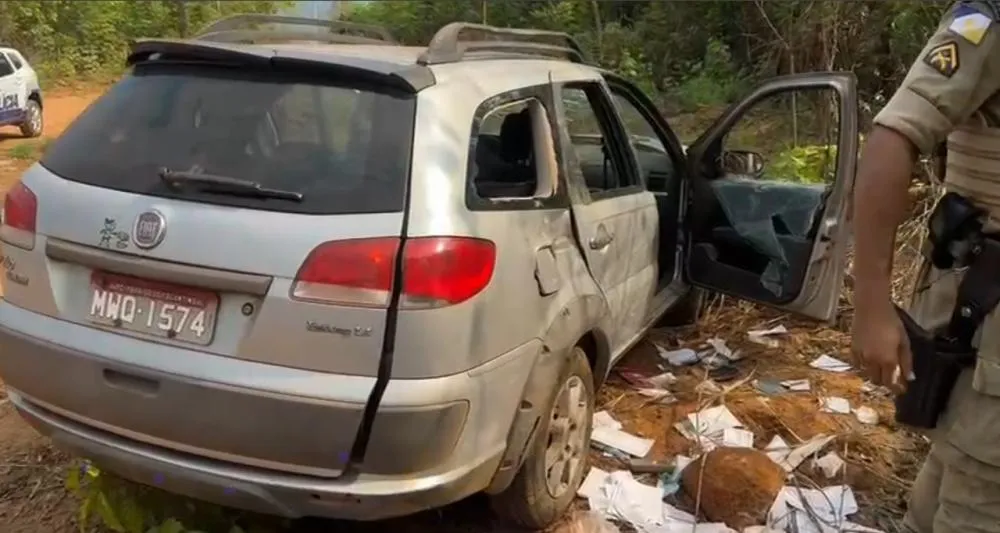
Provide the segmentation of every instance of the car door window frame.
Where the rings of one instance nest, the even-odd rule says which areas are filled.
[[[560,136],[552,86],[548,84],[524,87],[500,93],[486,99],[478,105],[474,113],[470,131],[465,182],[465,201],[467,209],[471,211],[510,211],[560,209],[568,208],[570,204],[568,185],[563,162],[564,154],[559,142]],[[473,178],[476,161],[476,145],[472,141],[479,135],[482,123],[486,116],[503,107],[527,100],[537,100],[546,112],[556,160],[553,193],[545,197],[485,198],[480,196]],[[536,173],[540,167],[536,166]]]
[[[24,66],[24,61],[22,57],[16,52],[8,52],[6,55],[14,70],[14,72],[20,71]]]
[[[560,125],[562,144],[565,152],[566,162],[570,164],[570,169],[584,197],[590,203],[644,192],[645,188],[637,162],[630,154],[631,147],[625,130],[612,101],[610,91],[602,79],[590,81],[577,81],[560,83],[555,86],[556,99],[560,108],[559,116],[565,120],[566,111],[562,95],[565,90],[579,89],[584,92],[598,122],[602,136],[610,149],[612,163],[620,175],[627,175],[632,183],[623,187],[597,192],[590,191],[582,174],[582,167],[577,157],[568,126],[564,123]]]
[[[634,84],[619,76],[605,72],[604,76],[612,95],[619,94],[632,105],[655,131],[674,165],[679,180],[683,178],[687,164],[683,147],[679,139],[654,104],[643,91]],[[630,141],[628,145],[636,160],[636,164],[639,169],[638,157]],[[656,192],[668,192],[666,191],[652,191]],[[624,124],[624,120],[618,119]],[[647,188],[649,184],[644,184]]]
[[[0,71],[0,79],[3,79],[13,75],[18,71],[14,67],[14,65],[9,59],[5,53],[0,53],[0,61],[2,61],[1,65],[5,65],[11,70],[5,74]]]
[[[857,162],[859,121],[857,102],[857,79],[851,72],[818,72],[782,76],[769,80],[731,107],[696,140],[692,143],[687,151],[689,176],[692,188],[701,189],[717,173],[709,169],[722,147],[725,137],[750,109],[766,99],[781,93],[807,90],[826,89],[836,91],[839,100],[838,105],[837,171],[833,189],[826,195],[822,213],[813,226],[818,230],[812,238],[812,251],[805,267],[805,280],[796,295],[779,299],[764,299],[744,295],[739,288],[714,286],[692,274],[691,266],[692,240],[690,236],[691,222],[688,217],[694,213],[689,209],[685,216],[686,238],[684,265],[685,278],[692,284],[720,293],[823,320],[833,320],[837,314],[839,292],[843,284],[846,247],[850,237],[848,226],[850,200],[853,189]]]

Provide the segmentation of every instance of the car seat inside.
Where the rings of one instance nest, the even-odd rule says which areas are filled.
[[[475,147],[475,162],[477,169],[473,182],[477,195],[484,198],[533,197],[537,188],[537,178],[536,159],[534,155],[534,138],[530,106],[520,111],[509,115],[504,118],[498,135],[479,133]]]

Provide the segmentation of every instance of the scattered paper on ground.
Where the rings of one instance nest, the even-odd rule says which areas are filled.
[[[675,429],[686,438],[697,443],[705,451],[710,451],[720,445],[725,445],[725,431],[743,427],[740,422],[723,404],[689,414],[686,421],[675,424]]]
[[[727,428],[723,430],[722,445],[732,447],[738,447],[753,448],[754,438],[755,436],[753,432],[739,428]]]
[[[789,450],[783,440],[781,442],[788,451],[783,455],[779,452],[784,451],[776,447],[772,449],[770,443],[767,450],[772,458],[779,458],[776,462],[788,472],[792,472],[805,460],[823,450],[835,437],[834,435],[818,435],[812,439],[798,446],[793,446]]]
[[[830,452],[814,461],[814,465],[818,468],[821,469],[827,478],[833,478],[841,472],[845,465],[845,463],[836,452]]]
[[[630,472],[624,471],[608,472],[592,467],[578,492],[581,497],[586,498],[592,511],[607,519],[626,523],[640,533],[736,533],[724,524],[714,523],[697,524],[694,516],[662,501],[663,494],[658,487],[644,484],[635,479]]]
[[[764,330],[752,330],[747,332],[748,339],[752,342],[773,348],[777,348],[779,345],[779,340],[773,337],[780,335],[783,335],[787,333],[787,328],[783,325],[780,325]]]
[[[735,360],[734,353],[731,348],[730,349],[724,339],[717,338],[711,338],[706,341],[715,351],[715,353],[729,360]]]
[[[602,411],[594,414],[592,440],[604,446],[619,450],[636,457],[646,457],[655,441],[633,435],[622,430],[622,424],[605,411]]]
[[[850,364],[825,354],[819,357],[810,363],[810,367],[832,372],[845,372],[850,370],[851,368]]]
[[[699,361],[698,353],[689,348],[684,348],[676,350],[668,350],[656,344],[656,347],[661,357],[672,365],[680,367],[694,364]]]
[[[864,424],[869,425],[877,425],[880,418],[878,412],[868,406],[861,406],[855,410],[855,415],[858,420]]]
[[[872,415],[890,416],[893,398],[890,390],[865,384],[848,362],[849,345],[847,332],[829,329],[748,307],[727,306],[716,316],[679,334],[667,329],[652,333],[650,342],[641,344],[620,365],[641,374],[645,383],[669,370],[672,377],[655,388],[627,383],[616,371],[599,393],[598,406],[625,423],[626,432],[655,441],[644,459],[667,464],[690,461],[722,447],[746,450],[757,448],[781,472],[780,483],[814,489],[833,484],[851,485],[861,510],[847,518],[852,521],[894,532],[902,514],[900,505],[927,446],[926,441],[895,430],[893,424],[870,424]],[[667,502],[685,511],[695,510],[686,488],[678,490],[675,470],[658,474],[633,473],[635,481],[658,489]],[[604,452],[596,455],[595,464],[606,472],[629,469],[629,454]],[[743,378],[723,383],[707,372],[716,363],[735,367]],[[754,533],[789,533],[782,529],[767,532],[765,516]],[[825,412],[822,398],[841,398],[832,402],[834,413]],[[727,361],[717,348],[741,355],[736,361]],[[779,341],[760,344],[751,339],[751,335]],[[765,514],[776,499],[767,501],[763,508]],[[775,325],[784,320],[784,332]]]
[[[858,512],[858,505],[852,489],[844,484],[820,489],[813,489],[794,487],[785,487],[778,496],[769,514],[769,527],[782,531],[801,533],[829,533],[853,531],[862,532],[877,532],[878,530],[863,527],[851,522],[848,517]]]
[[[696,433],[704,435],[721,435],[724,429],[740,427],[741,423],[729,410],[725,405],[714,406],[688,415],[688,419]]]
[[[826,397],[821,399],[822,409],[826,412],[840,414],[851,414],[850,402],[846,399],[841,397]]]

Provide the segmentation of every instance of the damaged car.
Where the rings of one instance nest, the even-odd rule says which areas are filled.
[[[833,319],[845,268],[846,217],[858,142],[855,80],[849,73],[813,73],[771,79],[722,114],[687,150],[648,96],[625,78],[589,63],[580,46],[566,34],[453,23],[439,30],[427,47],[399,46],[384,29],[287,17],[238,16],[217,22],[190,40],[138,40],[128,57],[129,71],[74,122],[7,194],[0,236],[6,261],[0,317],[0,375],[19,414],[58,445],[125,478],[203,500],[288,517],[314,516],[369,520],[411,514],[486,491],[499,515],[523,527],[544,528],[565,513],[586,471],[596,391],[622,356],[669,313],[697,311],[698,295],[709,290],[822,320]],[[768,179],[768,159],[726,141],[735,123],[774,96],[825,90],[839,119],[831,180],[821,184]]]

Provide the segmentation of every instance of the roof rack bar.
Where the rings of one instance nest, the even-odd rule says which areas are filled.
[[[586,56],[580,44],[567,33],[542,30],[510,28],[503,28],[473,23],[455,22],[446,25],[436,32],[427,49],[418,60],[418,64],[431,65],[461,61],[466,53],[480,51],[504,51],[528,55],[539,55],[561,57],[577,63],[587,63]],[[462,40],[463,33],[472,34],[477,38]]]
[[[398,43],[387,29],[378,26],[335,20],[327,20],[304,17],[268,14],[238,14],[218,19],[205,27],[194,37],[197,38],[225,31],[244,30],[253,29],[252,25],[263,24],[280,24],[306,26],[326,29],[333,33],[356,33],[367,34],[372,42],[381,41],[390,44]]]
[[[328,44],[350,44],[361,45],[365,44],[384,45],[392,44],[383,40],[355,35],[331,33],[330,34],[310,32],[294,31],[260,30],[247,30],[228,30],[216,31],[199,35],[198,40],[211,42],[226,43],[258,44],[293,41],[301,41],[320,42]]]
[[[514,58],[531,58],[540,56],[566,60],[577,63],[586,63],[584,57],[577,51],[567,47],[543,44],[517,42],[511,41],[493,41],[489,42],[463,43],[463,55],[480,52],[495,52]],[[463,61],[470,58],[462,57]]]

